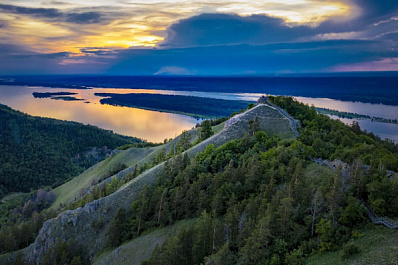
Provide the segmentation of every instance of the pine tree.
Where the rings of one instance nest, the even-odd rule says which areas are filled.
[[[200,132],[200,141],[202,141],[212,136],[214,133],[212,129],[210,120],[206,120],[202,122]]]

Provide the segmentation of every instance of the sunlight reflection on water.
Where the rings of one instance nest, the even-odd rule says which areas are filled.
[[[35,116],[39,116],[79,122],[93,125],[125,135],[133,136],[156,142],[162,141],[166,138],[173,138],[178,135],[184,130],[192,128],[199,121],[191,117],[175,114],[124,107],[99,104],[99,97],[95,97],[92,92],[72,89],[58,90],[47,88],[33,88],[10,86],[11,87],[0,86],[0,103],[8,105],[10,107]],[[78,92],[74,97],[88,99],[90,103],[84,103],[84,101],[71,101],[55,100],[48,98],[34,98],[31,93],[36,92],[52,92],[59,91]]]
[[[122,94],[133,93],[146,93],[153,94],[193,96],[223,99],[255,101],[263,94],[259,93],[215,93],[192,91],[182,91],[142,89],[99,88],[83,89],[74,89],[39,87],[11,86],[0,86],[0,102],[20,111],[33,115],[80,122],[90,124],[122,134],[139,137],[151,141],[159,142],[166,138],[173,138],[185,130],[192,128],[199,121],[193,118],[182,115],[117,106],[103,105],[98,101],[102,98],[94,95],[96,93],[118,93]],[[324,98],[295,97],[298,101],[319,107],[391,119],[398,119],[398,106],[342,101]],[[373,132],[383,138],[388,138],[398,142],[398,125],[375,122],[368,120],[359,120],[360,128]],[[65,101],[46,98],[36,98],[32,97],[32,92],[59,92],[59,91],[76,93],[75,97],[85,101]],[[351,124],[353,120],[347,119],[341,119],[344,123]]]

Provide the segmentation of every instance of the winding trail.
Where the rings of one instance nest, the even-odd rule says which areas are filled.
[[[387,217],[378,217],[377,215],[366,202],[362,202],[368,210],[367,213],[368,216],[374,224],[380,224],[385,226],[391,229],[397,229],[398,227],[398,222]]]
[[[362,201],[360,201],[367,209],[367,214],[368,216],[374,224],[380,224],[385,226],[391,229],[397,229],[398,227],[398,222],[388,217],[381,217],[377,216],[377,215],[366,202]],[[332,171],[336,172],[336,168],[335,167],[330,161],[326,160],[322,160],[321,158],[317,159],[311,156],[309,156],[309,157],[311,161],[320,165],[329,167]]]

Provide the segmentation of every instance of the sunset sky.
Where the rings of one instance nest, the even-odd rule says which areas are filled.
[[[98,74],[143,75],[165,74],[188,75],[251,75],[297,73],[361,71],[398,71],[398,0],[343,0],[337,1],[305,0],[259,0],[255,1],[241,0],[232,1],[220,0],[162,0],[87,0],[83,1],[71,0],[57,1],[23,0],[6,1],[0,0],[0,75],[15,74]]]

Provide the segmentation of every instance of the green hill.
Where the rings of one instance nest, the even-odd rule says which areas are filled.
[[[74,122],[61,121],[53,119],[30,116],[0,104],[0,197],[10,192],[25,192],[45,186],[57,186],[80,174],[87,168],[104,159],[109,152],[117,147],[125,144],[143,142],[140,139],[118,135],[112,132],[95,127]]]
[[[398,217],[398,176],[391,171],[398,171],[398,146],[361,131],[357,125],[349,126],[320,114],[316,110],[287,97],[269,97],[275,106],[260,104],[216,126],[217,133],[206,139],[201,136],[207,127],[203,124],[201,128],[192,130],[163,145],[143,150],[133,148],[125,150],[90,169],[58,191],[60,199],[58,205],[70,202],[79,189],[86,189],[94,181],[109,177],[95,185],[103,185],[113,177],[106,172],[112,172],[114,179],[129,180],[110,193],[63,212],[44,223],[34,243],[19,253],[30,263],[53,264],[61,260],[63,264],[83,263],[110,264],[221,264],[322,264],[331,261],[338,264],[352,264],[382,262],[395,262],[396,246],[395,233],[375,226],[368,217],[364,201],[378,216]],[[123,162],[128,167],[114,174],[112,168]],[[145,171],[128,178],[137,169],[136,165],[142,165]],[[375,257],[368,260],[365,253],[373,253]],[[302,128],[292,128],[300,123]],[[288,113],[273,106],[285,109]]]
[[[152,153],[160,147],[153,147],[149,148],[131,148],[120,152],[91,167],[78,176],[58,187],[53,190],[57,198],[50,208],[55,209],[62,205],[67,205],[76,199],[80,198],[82,194],[100,180],[109,170],[115,167],[119,164],[123,164],[129,167],[133,166]]]
[[[83,208],[79,208],[73,211],[67,211],[60,214],[57,218],[47,221],[43,227],[40,233],[51,235],[50,238],[38,236],[34,244],[25,251],[30,260],[42,257],[50,246],[54,246],[54,243],[47,245],[46,241],[49,240],[55,243],[57,237],[67,241],[72,238],[77,241],[84,243],[86,249],[93,254],[107,246],[107,242],[106,229],[113,218],[116,214],[118,207],[124,207],[129,208],[132,202],[138,198],[139,193],[145,186],[152,185],[162,173],[164,168],[165,163],[162,163],[146,171],[125,185],[116,192],[108,196],[87,204]],[[243,137],[246,133],[252,133],[249,122],[257,116],[259,121],[259,130],[265,130],[271,135],[279,134],[289,138],[293,138],[293,131],[287,118],[276,110],[265,105],[262,105],[249,110],[243,115],[238,115],[231,119],[226,124],[223,130],[186,151],[188,157],[193,157],[200,152],[206,149],[209,144],[220,146],[234,139]],[[100,219],[102,229],[97,231],[92,226],[92,221]],[[198,134],[196,129],[188,133],[192,134],[191,140],[196,139]],[[170,148],[174,145],[173,141],[167,144]],[[129,168],[119,173],[120,174],[127,172]],[[155,152],[148,156],[155,156]]]
[[[108,250],[100,255],[94,259],[92,263],[96,265],[139,265],[142,261],[147,259],[151,257],[153,251],[157,245],[161,246],[166,240],[174,235],[179,231],[184,228],[191,224],[194,221],[191,220],[187,221],[183,221],[167,227],[159,229],[147,234],[132,240],[128,243],[124,244],[117,248],[112,250]]]

